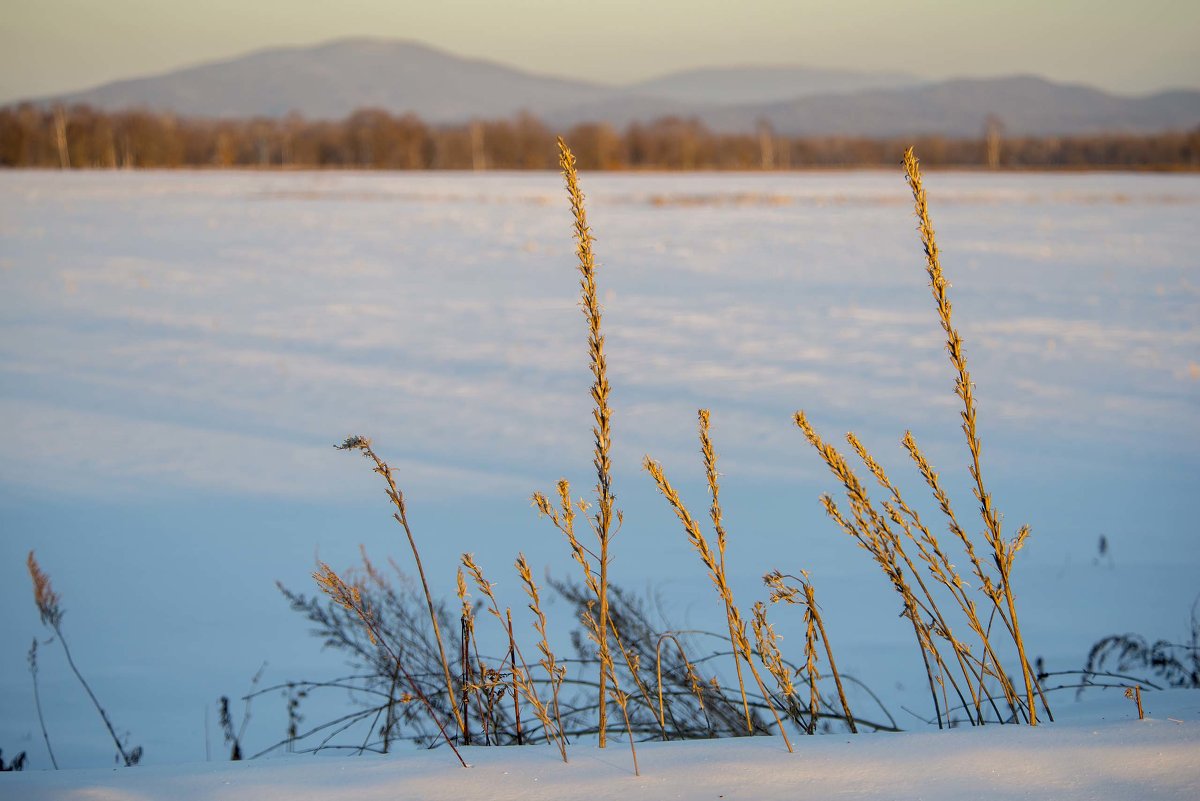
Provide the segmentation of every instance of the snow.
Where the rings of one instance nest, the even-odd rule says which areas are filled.
[[[1079,719],[1036,727],[996,726],[947,732],[799,737],[790,755],[778,737],[639,744],[640,776],[634,776],[627,744],[613,742],[604,752],[592,745],[571,747],[566,765],[552,746],[464,748],[470,768],[462,769],[447,749],[370,757],[283,758],[252,762],[8,774],[0,775],[0,798],[29,801],[152,801],[274,801],[398,799],[520,801],[604,801],[608,799],[753,799],[757,801],[802,801],[806,799],[922,799],[926,801],[1053,798],[1059,801],[1127,801],[1131,799],[1194,799],[1200,796],[1200,691],[1147,692],[1144,703],[1157,714],[1145,720],[1130,720],[1131,702],[1113,697],[1088,709],[1089,723]]]
[[[404,545],[367,465],[329,447],[349,434],[367,434],[397,471],[435,594],[451,596],[457,555],[471,550],[515,611],[525,603],[508,567],[519,550],[556,577],[575,575],[566,547],[529,507],[529,496],[567,475],[578,489],[591,486],[588,382],[570,227],[556,174],[154,173],[0,172],[0,609],[0,747],[46,768],[24,654],[39,627],[23,565],[33,548],[62,595],[73,652],[119,728],[146,747],[146,769],[197,760],[218,739],[212,710],[218,695],[239,696],[265,660],[264,684],[341,675],[340,658],[322,651],[272,585],[309,589],[314,554],[340,569],[356,562],[359,545],[403,562]],[[659,459],[694,511],[705,507],[694,411],[712,408],[734,591],[744,608],[762,596],[762,572],[810,570],[842,670],[878,691],[903,727],[923,730],[930,715],[919,656],[875,567],[823,517],[817,498],[836,487],[789,421],[798,407],[830,438],[854,429],[906,490],[928,502],[897,441],[912,428],[964,513],[971,505],[951,378],[926,282],[906,185],[899,171],[791,175],[583,175],[598,251],[613,392],[615,485],[627,521],[615,549],[614,580],[634,590],[653,587],[676,626],[715,629],[722,613],[675,520],[638,465],[646,452]],[[1017,565],[1018,606],[1029,647],[1051,670],[1078,669],[1097,638],[1127,630],[1174,640],[1184,637],[1200,571],[1194,504],[1200,472],[1200,176],[929,174],[926,187],[979,400],[986,479],[1009,531],[1028,521],[1034,532]],[[112,757],[101,726],[53,646],[43,646],[40,678],[49,731],[65,766],[105,766]],[[247,736],[250,751],[280,739],[279,698],[258,702]],[[803,641],[799,618],[782,611],[774,618],[787,651]]]

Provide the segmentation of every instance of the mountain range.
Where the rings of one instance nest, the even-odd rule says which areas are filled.
[[[998,117],[1009,135],[1057,135],[1190,129],[1200,124],[1200,91],[1178,90],[1137,97],[1115,95],[1093,87],[1055,83],[1032,75],[930,82],[902,72],[862,72],[793,66],[714,67],[680,72],[641,82],[618,86],[531,73],[491,61],[464,58],[416,42],[372,39],[346,39],[313,46],[274,48],[152,76],[123,80],[60,96],[35,99],[35,104],[83,103],[111,111],[136,107],[188,116],[232,118],[300,114],[308,118],[340,119],[360,108],[380,108],[393,113],[411,112],[433,124],[512,116],[524,110],[555,126],[602,121],[619,126],[671,116],[695,118],[717,131],[750,131],[766,120],[779,134],[890,136],[921,134],[976,137],[990,114]]]

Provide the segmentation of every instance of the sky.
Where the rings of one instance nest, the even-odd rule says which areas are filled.
[[[139,77],[273,46],[310,44],[341,37],[360,36],[412,39],[462,55],[499,61],[532,71],[613,83],[633,81],[677,70],[710,65],[784,63],[844,69],[908,71],[928,78],[1033,73],[1062,81],[1087,83],[1121,93],[1144,93],[1166,88],[1200,88],[1200,4],[1186,0],[1146,0],[1136,3],[1089,0],[961,2],[954,0],[845,0],[836,4],[801,0],[655,0],[610,0],[602,4],[581,0],[446,0],[442,1],[348,0],[337,4],[318,0],[209,0],[203,4],[155,0],[0,0],[0,102],[82,89],[122,78]]]

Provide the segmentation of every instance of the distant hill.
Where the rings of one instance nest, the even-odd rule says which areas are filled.
[[[745,132],[766,119],[782,135],[842,134],[875,137],[930,133],[952,136],[977,136],[990,113],[1000,117],[1009,135],[1049,135],[1109,132],[1151,132],[1200,126],[1200,91],[1175,91],[1140,97],[1117,96],[1091,87],[1059,84],[1031,76],[925,82],[904,73],[873,73],[782,66],[709,68],[680,72],[626,86],[615,86],[530,73],[493,62],[464,58],[413,42],[350,38],[310,47],[276,48],[149,77],[120,81],[58,97],[37,99],[37,103],[85,103],[108,111],[136,107],[202,117],[281,116],[293,112],[315,119],[341,119],[359,108],[376,107],[395,113],[411,112],[431,123],[454,123],[476,118],[510,117],[524,109],[559,127],[589,120],[623,126],[633,121],[647,122],[668,115],[698,118],[716,130]]]
[[[884,72],[862,72],[794,66],[736,66],[703,68],[673,73],[627,86],[626,92],[680,103],[707,105],[768,103],[791,100],[813,95],[846,93],[874,89],[910,88],[927,82],[911,74]]]
[[[531,74],[493,62],[463,58],[413,42],[360,39],[348,39],[310,47],[275,48],[224,61],[173,71],[162,75],[120,81],[53,99],[69,103],[85,103],[107,110],[141,107],[193,116],[222,117],[282,116],[294,111],[311,118],[341,119],[359,108],[374,107],[394,111],[412,111],[430,122],[454,122],[473,117],[508,116],[523,108],[535,113],[605,97],[613,90],[596,84]]]
[[[1143,97],[1123,97],[1085,86],[1058,84],[1031,75],[1001,78],[953,80],[909,88],[813,96],[783,103],[743,105],[706,109],[697,116],[717,130],[745,130],[746,120],[757,117],[767,119],[779,132],[796,135],[861,134],[880,136],[939,134],[947,136],[979,136],[988,115],[997,115],[1010,135],[1050,135],[1113,132],[1145,133],[1200,126],[1200,91],[1171,91]]]

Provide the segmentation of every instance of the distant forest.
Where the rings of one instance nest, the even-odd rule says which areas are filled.
[[[28,104],[0,109],[0,166],[51,168],[168,168],[191,167],[244,168],[455,169],[556,169],[555,131],[531,115],[452,126],[432,126],[411,115],[393,115],[381,110],[361,110],[339,121],[308,120],[298,116],[236,120],[199,119],[142,111],[106,113],[85,106],[45,109]],[[668,118],[618,129],[604,123],[579,124],[563,132],[584,170],[744,170],[895,166],[907,146],[914,145],[928,167],[985,167],[1009,169],[1095,169],[1200,170],[1200,129],[1145,135],[1109,134],[1053,137],[1005,136],[1002,120],[981,121],[980,137],[964,139],[930,135],[884,139],[840,136],[792,137],[779,135],[765,125],[745,134],[714,133],[695,120]]]

